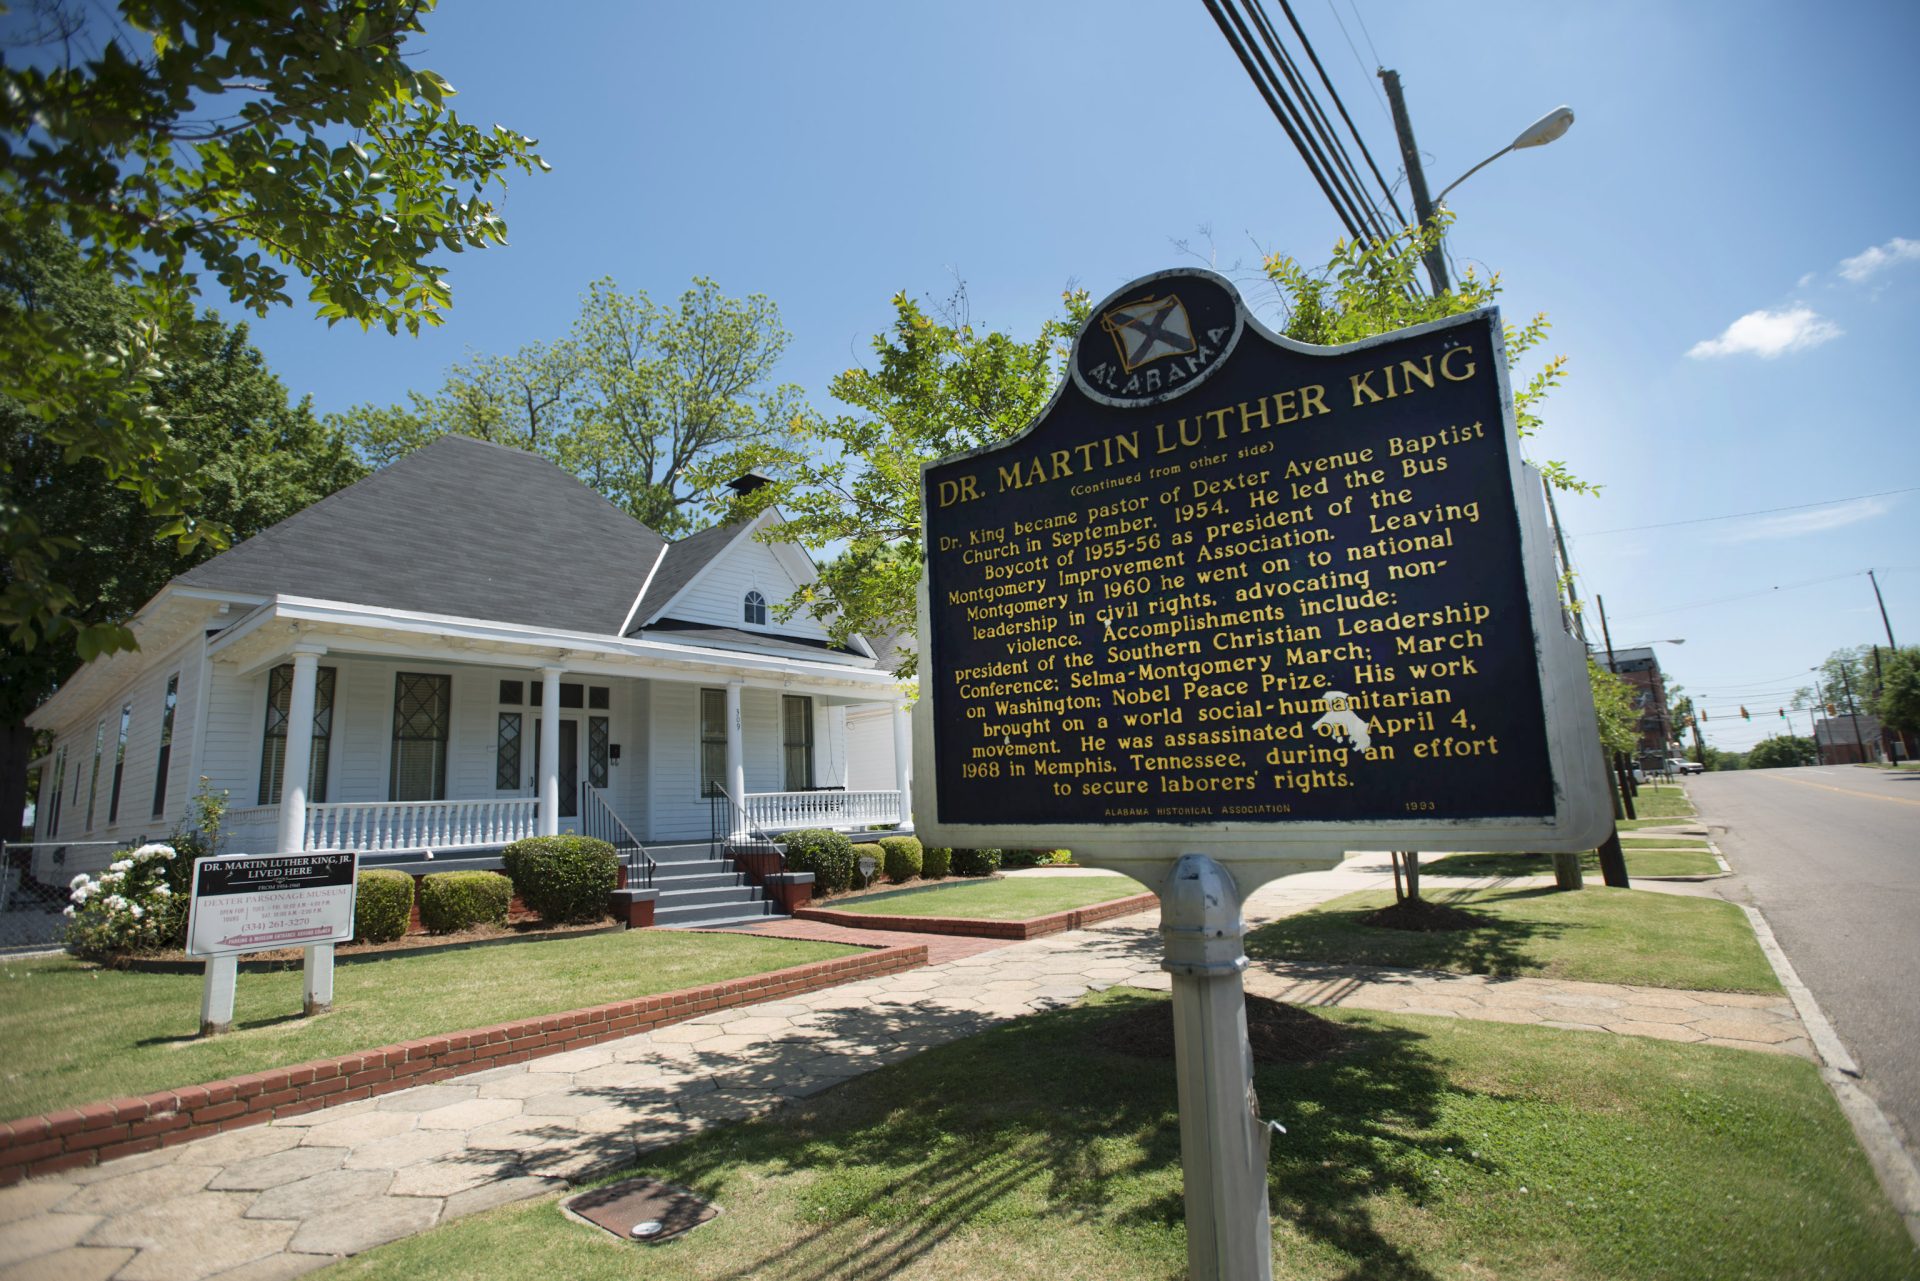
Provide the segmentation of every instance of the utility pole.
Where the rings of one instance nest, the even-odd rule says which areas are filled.
[[[1868,573],[1877,601],[1889,644],[1889,648],[1897,651],[1898,647],[1894,639],[1883,598],[1878,585],[1874,570],[1869,569]]]
[[[1818,714],[1825,709],[1824,694],[1817,675],[1814,682],[1814,720],[1813,731],[1817,762],[1822,765],[1826,763],[1824,759],[1824,747],[1818,729]]]
[[[1606,839],[1598,848],[1598,858],[1604,883],[1610,887],[1629,888],[1629,879],[1616,823]],[[1605,614],[1603,598],[1596,594],[1596,602],[1599,612],[1608,660],[1608,672],[1614,675],[1614,656]],[[1617,808],[1621,805],[1621,798],[1617,770],[1609,767],[1606,772]]]
[[[1409,117],[1407,112],[1397,71],[1381,68],[1378,73],[1386,91],[1418,222],[1423,229],[1432,225],[1434,211]],[[1437,243],[1424,257],[1435,296],[1448,292],[1450,286],[1442,249]]]
[[[1867,759],[1863,738],[1858,720],[1857,709],[1851,690],[1849,677],[1843,662],[1841,669],[1844,693],[1847,700],[1848,710],[1861,763],[1865,763]]]

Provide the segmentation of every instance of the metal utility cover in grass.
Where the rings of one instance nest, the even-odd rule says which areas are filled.
[[[649,1245],[675,1239],[717,1216],[720,1208],[689,1191],[648,1178],[632,1178],[563,1199],[560,1207],[570,1216],[605,1230],[623,1240],[637,1240]],[[659,1223],[659,1232],[639,1237],[633,1234],[638,1224]]]

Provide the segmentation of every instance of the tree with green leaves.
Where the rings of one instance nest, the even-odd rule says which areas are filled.
[[[1819,763],[1817,747],[1812,739],[1790,735],[1779,735],[1763,739],[1746,754],[1745,769],[1761,769],[1803,766]]]
[[[1904,735],[1920,733],[1920,647],[1905,647],[1897,650],[1881,649],[1880,690],[1875,702],[1876,714],[1885,726]]]
[[[1824,716],[1826,704],[1834,707],[1836,716],[1848,714],[1847,691],[1851,690],[1855,703],[1854,710],[1870,711],[1872,695],[1877,684],[1874,673],[1872,643],[1836,649],[1813,671],[1819,684],[1806,686],[1796,690],[1792,705],[1797,708],[1816,707]]]
[[[1606,670],[1589,657],[1588,662],[1589,678],[1599,725],[1599,736],[1608,758],[1612,759],[1623,753],[1632,753],[1638,749],[1640,712],[1638,705],[1638,690],[1629,682]]]
[[[0,656],[0,840],[16,834],[33,740],[24,719],[86,656],[79,643],[84,635],[116,631],[170,579],[215,551],[204,542],[183,554],[173,541],[159,536],[166,519],[150,511],[138,491],[100,484],[96,460],[71,455],[61,432],[10,398],[0,394],[0,504],[34,527],[60,532],[62,581],[73,596],[70,626],[30,647],[9,643]],[[365,470],[302,401],[295,405],[247,338],[246,326],[231,326],[210,314],[181,318],[155,336],[156,371],[146,395],[154,413],[168,422],[168,443],[195,475],[197,511],[244,539],[359,478]],[[0,307],[27,310],[84,344],[106,348],[127,328],[142,323],[139,302],[53,232],[38,233],[32,254],[0,260]],[[0,563],[0,582],[9,592],[21,584],[16,566]]]
[[[90,466],[91,488],[131,492],[182,553],[223,542],[229,533],[205,509],[193,452],[183,448],[158,402],[175,336],[193,321],[205,274],[232,302],[260,314],[289,303],[292,278],[300,277],[319,316],[397,331],[439,323],[452,295],[434,255],[504,243],[506,229],[487,196],[511,172],[544,168],[530,139],[503,127],[473,127],[451,110],[452,87],[436,73],[408,65],[406,55],[432,0],[120,0],[116,9],[42,0],[8,27],[0,74],[0,258],[16,264],[50,231],[73,241],[87,265],[119,283],[132,318],[89,345],[39,307],[0,307],[0,391],[70,463]],[[70,571],[71,537],[11,506],[0,511],[0,554],[12,568],[0,609],[11,643],[24,649],[71,634],[84,656],[131,643],[115,620],[94,621]]]
[[[542,454],[572,472],[645,524],[670,535],[686,532],[722,505],[726,482],[739,474],[763,444],[784,433],[800,408],[798,389],[770,381],[789,340],[774,302],[763,295],[729,298],[711,279],[697,278],[672,307],[655,304],[645,292],[623,293],[611,278],[594,282],[582,298],[581,313],[565,338],[527,345],[511,356],[477,356],[450,369],[436,394],[412,393],[406,406],[359,406],[331,420],[369,464],[382,465],[445,433],[470,435]]]

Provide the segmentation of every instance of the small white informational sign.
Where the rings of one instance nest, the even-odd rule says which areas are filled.
[[[353,938],[357,852],[310,851],[292,855],[242,855],[198,859],[194,866],[187,948],[188,955],[207,957],[345,942]]]

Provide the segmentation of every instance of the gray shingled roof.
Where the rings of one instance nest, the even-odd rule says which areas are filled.
[[[564,470],[539,457],[471,438],[449,434],[180,576],[179,585],[265,595],[280,594],[601,634],[616,634],[665,541]],[[659,568],[661,577],[676,563],[679,548],[702,542],[706,533],[684,540]]]
[[[635,612],[628,635],[635,634],[704,568],[724,551],[742,532],[748,522],[735,522],[711,527],[673,543],[647,589],[646,595]]]

